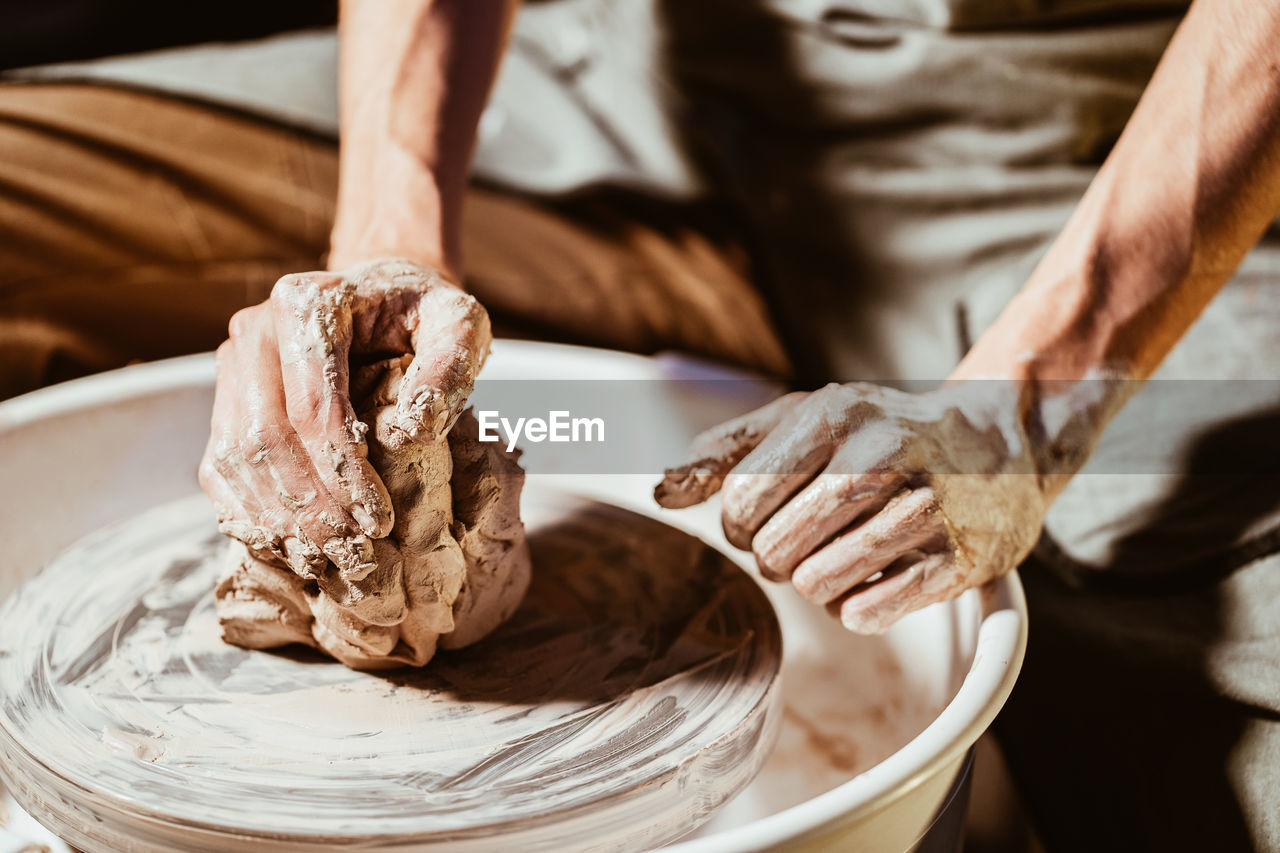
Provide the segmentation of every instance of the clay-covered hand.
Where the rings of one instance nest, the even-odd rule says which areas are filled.
[[[829,608],[851,631],[877,633],[909,611],[949,598],[1011,570],[1026,556],[1038,537],[1049,501],[1049,488],[1038,470],[1013,383],[980,381],[959,384],[921,395],[868,384],[831,385],[812,393],[794,393],[698,436],[693,445],[693,462],[667,471],[654,496],[663,507],[689,507],[722,489],[722,522],[728,541],[753,552],[764,577],[790,581],[804,598]]]
[[[314,578],[330,559],[343,572],[366,572],[373,555],[371,539],[387,535],[395,521],[388,492],[367,460],[366,425],[357,419],[349,397],[349,362],[408,353],[416,354],[399,390],[395,429],[404,441],[431,441],[446,434],[466,403],[491,342],[489,319],[481,304],[435,270],[402,260],[381,260],[340,271],[294,274],[278,280],[268,301],[236,313],[230,324],[230,337],[217,351],[217,377],[211,436],[199,469],[200,483],[215,504],[222,531],[246,543],[261,555],[281,559],[302,576]]]

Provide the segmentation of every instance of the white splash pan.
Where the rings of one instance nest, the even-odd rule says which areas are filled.
[[[786,706],[779,746],[754,783],[693,836],[666,849],[682,853],[735,853],[739,851],[852,849],[907,852],[927,831],[952,790],[970,747],[988,727],[1011,690],[1024,654],[1027,613],[1019,580],[1012,574],[987,588],[909,616],[880,638],[855,637],[783,585],[765,584],[784,628],[783,690]],[[0,481],[5,487],[0,523],[0,599],[69,544],[95,529],[196,491],[195,467],[206,440],[214,377],[213,358],[206,354],[135,366],[49,388],[0,404]],[[723,379],[743,376],[676,356],[645,358],[607,351],[527,342],[499,341],[483,379]],[[698,397],[663,398],[663,383],[645,384],[656,410],[654,440],[677,461],[690,438],[704,427],[752,408],[777,393],[766,382],[711,382]],[[539,482],[643,511],[733,554],[718,528],[718,503],[681,511],[661,510],[650,500],[653,476],[542,473]],[[525,463],[533,471],[555,472],[564,444],[527,447]],[[739,563],[754,574],[749,558]]]

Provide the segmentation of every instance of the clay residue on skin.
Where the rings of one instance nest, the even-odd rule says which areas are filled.
[[[722,490],[722,527],[731,545],[753,552],[763,577],[790,581],[803,598],[828,608],[851,631],[876,634],[907,613],[981,585],[1015,568],[1034,547],[1051,499],[1086,458],[1107,419],[1123,400],[1124,383],[1111,378],[1092,377],[1060,388],[1007,380],[963,382],[918,395],[866,383],[833,384],[809,394],[792,394],[695,438],[691,463],[669,470],[654,492],[659,504],[673,508],[688,506]]]
[[[305,576],[271,553],[232,542],[226,571],[217,588],[217,610],[226,641],[248,648],[267,649],[298,643],[318,647],[352,668],[375,669],[426,664],[438,648],[458,648],[480,640],[514,612],[530,581],[530,559],[518,506],[524,476],[514,456],[497,444],[480,444],[476,421],[469,412],[461,416],[446,439],[424,442],[408,440],[397,418],[397,394],[412,358],[404,356],[360,369],[352,375],[352,398],[361,421],[371,426],[368,435],[369,459],[390,494],[396,520],[389,536],[372,541],[372,559],[329,562],[319,574]]]

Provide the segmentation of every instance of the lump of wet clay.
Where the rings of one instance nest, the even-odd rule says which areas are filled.
[[[476,419],[465,411],[445,439],[423,444],[409,440],[395,426],[395,395],[410,361],[405,356],[353,371],[350,388],[358,416],[368,427],[369,460],[388,489],[395,512],[394,528],[387,537],[373,541],[374,562],[346,573],[331,562],[313,578],[296,574],[279,556],[232,541],[227,570],[216,590],[216,608],[227,643],[263,650],[298,642],[318,648],[354,669],[379,669],[427,664],[437,649],[460,648],[483,638],[516,610],[530,582],[530,557],[518,508],[524,472],[500,443],[480,443]]]

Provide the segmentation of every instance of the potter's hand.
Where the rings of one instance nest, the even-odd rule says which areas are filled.
[[[211,436],[199,470],[200,483],[214,502],[223,532],[241,540],[260,553],[285,560],[297,573],[312,577],[331,559],[341,570],[358,572],[372,560],[371,539],[388,535],[394,520],[387,491],[367,459],[366,426],[357,419],[348,395],[348,356],[380,357],[415,352],[398,397],[398,427],[405,440],[430,441],[445,434],[463,408],[491,342],[488,315],[476,301],[434,270],[405,261],[382,260],[335,272],[316,272],[284,276],[265,303],[237,312],[230,324],[230,338],[217,351],[217,380]]]
[[[724,526],[731,543],[753,549],[765,575],[791,580],[805,597],[837,606],[844,623],[855,630],[876,631],[907,611],[1009,571],[1031,549],[1050,499],[1083,464],[1109,419],[1164,358],[1280,212],[1280,86],[1258,68],[1272,67],[1280,34],[1280,6],[1244,0],[1193,3],[1122,134],[1074,213],[1022,289],[967,353],[945,390],[917,397],[855,384],[787,398],[698,440],[702,460],[669,473],[656,495],[668,507],[695,504],[724,484]],[[1229,104],[1230,109],[1205,109],[1204,104]]]
[[[814,393],[795,393],[700,435],[693,444],[693,462],[668,471],[654,494],[663,507],[681,507],[701,502],[723,488],[722,522],[727,539],[737,547],[753,551],[762,574],[773,580],[790,580],[802,596],[835,612],[850,631],[876,633],[912,610],[949,598],[1011,570],[1025,557],[1037,539],[1049,499],[1018,414],[1019,407],[1013,383],[978,381],[918,395],[867,384],[830,385]]]

